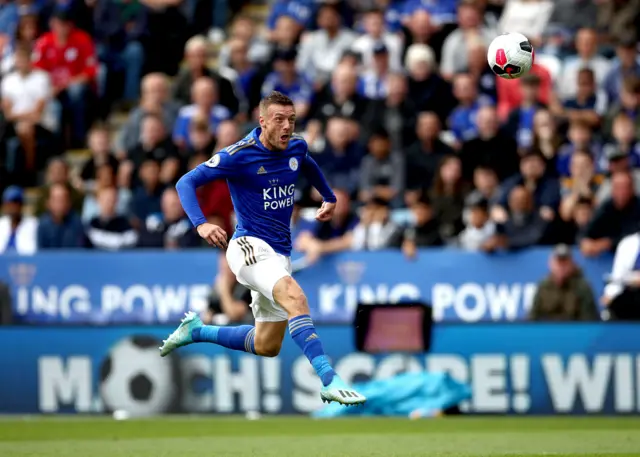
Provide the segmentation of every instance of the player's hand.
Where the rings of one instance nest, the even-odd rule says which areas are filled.
[[[210,223],[203,223],[197,227],[197,231],[199,235],[211,245],[216,246],[222,249],[226,249],[227,245],[227,235],[225,231],[220,227]]]
[[[323,222],[328,221],[332,218],[336,205],[337,204],[324,201],[322,205],[317,211],[316,216],[316,220]]]

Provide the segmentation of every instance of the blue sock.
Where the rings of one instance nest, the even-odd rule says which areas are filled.
[[[255,354],[254,338],[255,336],[255,327],[250,325],[236,326],[216,326],[206,325],[192,330],[192,338],[193,342],[207,342],[214,343],[227,348]]]
[[[327,357],[324,352],[323,347],[312,321],[310,315],[300,315],[289,320],[289,330],[292,338],[301,349],[312,365],[324,386],[329,385],[336,374],[329,362]]]

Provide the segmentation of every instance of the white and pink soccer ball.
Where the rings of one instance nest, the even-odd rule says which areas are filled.
[[[519,33],[509,33],[497,36],[491,43],[488,49],[487,57],[489,65],[493,72],[500,77],[507,79],[517,79],[528,73],[534,63],[535,53],[533,47],[529,40],[523,35]]]

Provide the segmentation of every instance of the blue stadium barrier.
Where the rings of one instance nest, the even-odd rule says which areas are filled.
[[[435,321],[454,322],[515,321],[525,318],[535,292],[536,283],[547,274],[548,248],[538,248],[516,253],[487,255],[448,249],[422,250],[415,261],[409,261],[398,251],[346,253],[323,259],[317,264],[295,274],[307,294],[313,318],[318,322],[333,323],[350,323],[358,302],[396,302],[420,300],[433,304]],[[124,253],[70,252],[43,253],[27,257],[5,255],[0,257],[0,280],[10,284],[14,299],[14,315],[18,323],[130,324],[135,323],[154,324],[173,323],[187,310],[204,310],[208,293],[217,269],[217,250],[199,250],[176,252],[134,252]],[[575,254],[597,296],[603,291],[603,275],[610,271],[612,258],[585,259]]]
[[[168,412],[241,413],[253,411],[275,414],[308,413],[320,407],[319,382],[308,362],[287,335],[279,358],[262,359],[250,354],[228,351],[212,344],[200,344],[184,347],[174,353],[175,357],[159,358],[157,344],[173,327],[10,327],[0,328],[0,347],[17,349],[0,351],[0,413],[85,413],[124,410],[133,415]],[[419,355],[395,354],[374,356],[355,352],[351,327],[342,325],[318,327],[318,331],[337,371],[349,382],[386,378],[407,370],[425,370],[450,373],[452,377],[471,386],[473,398],[462,406],[466,412],[488,414],[637,414],[640,410],[640,326],[632,324],[601,323],[585,324],[480,323],[475,325],[441,324],[435,327],[431,353]]]

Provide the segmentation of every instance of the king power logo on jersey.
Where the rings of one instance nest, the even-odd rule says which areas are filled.
[[[280,186],[276,184],[271,187],[263,189],[264,210],[276,210],[288,207],[292,207],[294,203],[295,184],[291,184],[286,186]]]

